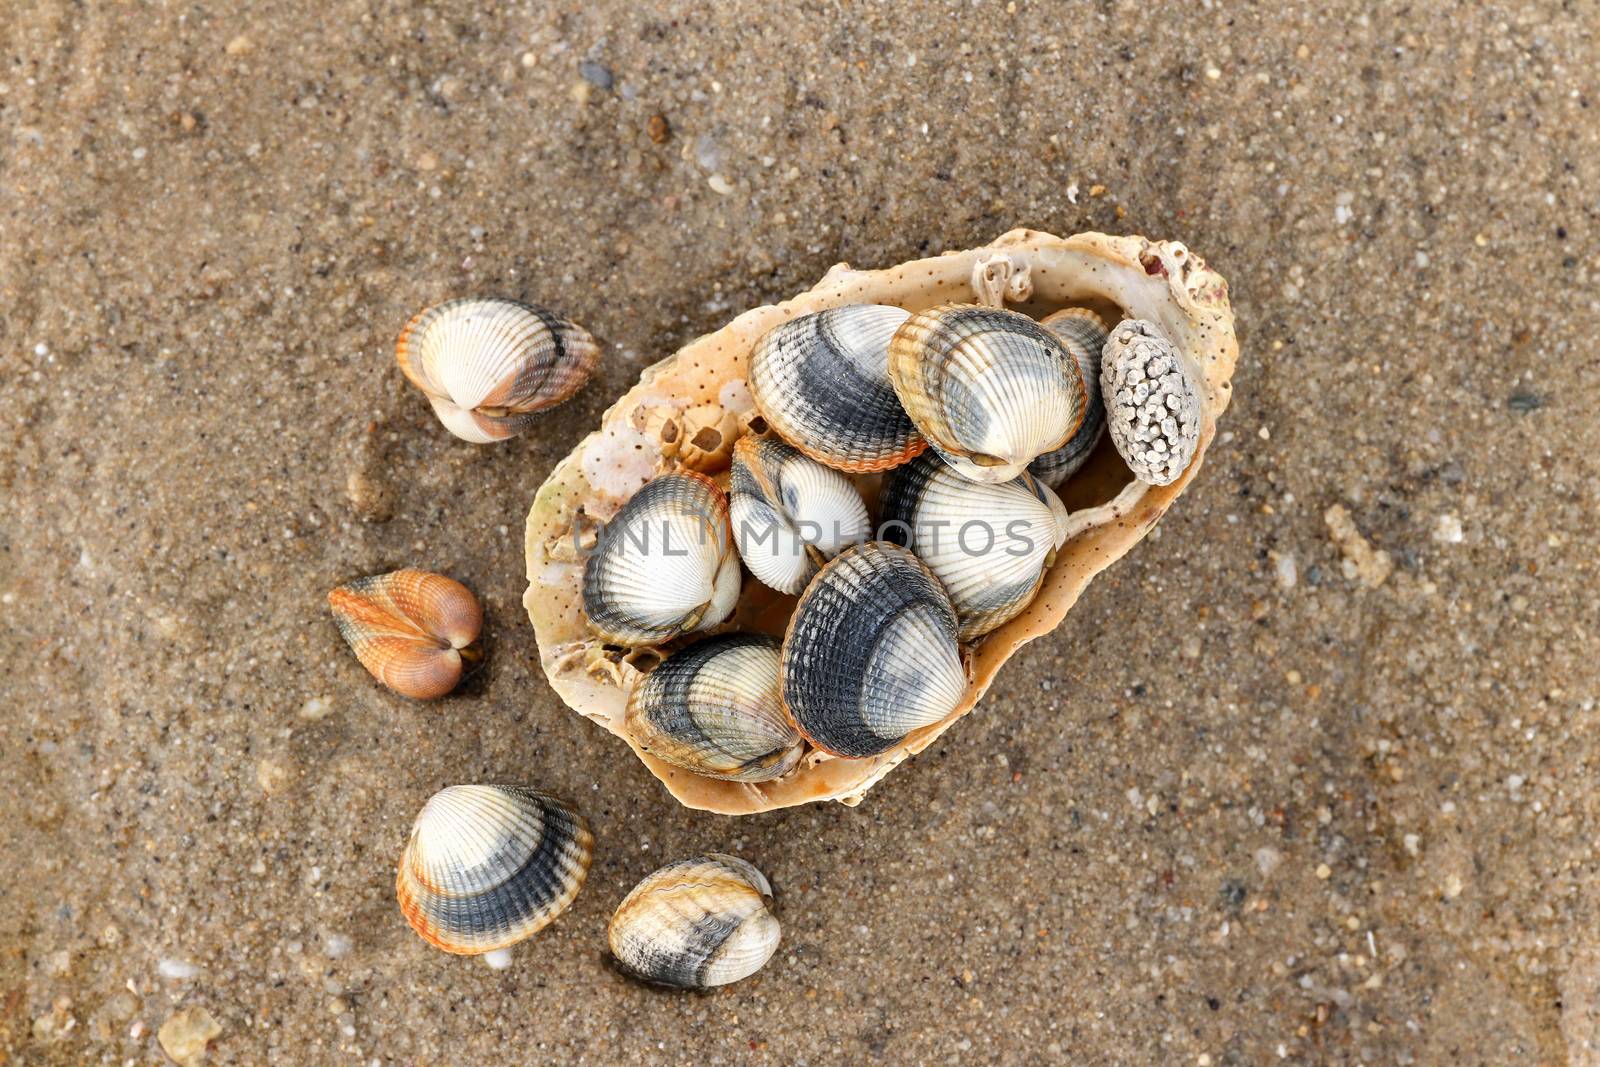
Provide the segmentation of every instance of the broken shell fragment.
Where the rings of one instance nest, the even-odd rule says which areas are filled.
[[[396,359],[404,375],[425,393],[442,423],[455,435],[473,443],[488,443],[512,437],[526,429],[537,412],[565,401],[585,383],[598,361],[599,349],[591,335],[581,327],[534,305],[498,298],[458,298],[428,308],[413,317],[398,337]]]
[[[1084,417],[1076,432],[1060,447],[1040,455],[1029,466],[1029,472],[1053,489],[1058,488],[1082,467],[1101,438],[1105,425],[1105,408],[1100,394],[1101,354],[1107,335],[1103,321],[1092,310],[1068,307],[1047,317],[1040,323],[1053,332],[1072,356],[1085,388],[1086,404]]]
[[[902,405],[929,444],[956,470],[973,482],[998,483],[1016,478],[1037,456],[1061,446],[1077,430],[1086,409],[1086,393],[1072,358],[1054,333],[1019,312],[981,306],[945,304],[914,314],[896,332],[890,345],[889,375]]]
[[[835,469],[856,472],[881,471],[904,463],[927,447],[897,398],[886,368],[890,339],[909,316],[902,308],[856,303],[815,312],[778,325],[761,337],[750,355],[750,387],[757,406],[775,432],[807,455]]]
[[[766,877],[750,863],[732,856],[713,853],[671,863],[646,877],[621,902],[608,927],[608,942],[618,965],[628,974],[649,982],[683,989],[707,989],[738,981],[758,971],[774,954],[781,938],[781,925],[770,909],[772,890]]]
[[[1026,472],[1012,481],[993,485],[968,482],[931,452],[891,473],[884,485],[881,508],[884,537],[913,550],[944,586],[958,617],[960,641],[972,641],[1020,614],[1036,594],[1046,570],[1065,537],[1067,511],[1053,491]]]
[[[730,490],[732,524],[741,558],[757,579],[781,593],[798,594],[826,561],[847,545],[865,540],[870,532],[870,519],[858,489],[844,476],[777,439],[746,436],[735,445]]]
[[[417,699],[431,699],[444,696],[454,688],[462,676],[464,658],[476,658],[468,649],[479,638],[483,613],[474,595],[460,583],[438,574],[410,568],[358,579],[331,591],[327,597],[339,631],[363,665],[382,684],[401,695]]]
[[[894,746],[914,730],[937,723],[958,707],[968,682],[957,642],[957,619],[947,593],[928,567],[904,548],[884,542],[871,542],[847,549],[822,569],[805,591],[790,622],[783,646],[783,693],[785,705],[801,733],[817,747],[839,757],[873,756]]]
[[[583,606],[591,627],[611,641],[632,646],[661,643],[681,634],[706,630],[723,622],[733,610],[740,588],[740,569],[731,534],[727,496],[709,477],[685,470],[659,476],[640,489],[602,530],[596,550],[585,565],[582,587]]]
[[[1198,390],[1177,350],[1152,322],[1132,319],[1121,322],[1112,330],[1103,350],[1101,383],[1111,437],[1120,454],[1138,480],[1161,487],[1177,480],[1192,460],[1199,442],[1201,404]]]
[[[780,641],[767,635],[727,634],[705,639],[671,655],[636,687],[630,697],[626,715],[627,729],[639,747],[653,756],[697,774],[722,780],[760,782],[780,777],[793,769],[803,752],[802,741],[783,710],[779,687]]]
[[[457,785],[434,793],[417,817],[400,860],[396,888],[400,909],[412,928],[427,942],[450,953],[474,955],[504,948],[533,935],[566,910],[581,888],[592,858],[593,838],[584,820],[564,802],[529,788],[495,785]]]

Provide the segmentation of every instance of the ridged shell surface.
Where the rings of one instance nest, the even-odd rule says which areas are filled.
[[[734,448],[730,492],[732,523],[741,559],[759,581],[780,592],[798,594],[825,562],[845,546],[865,540],[871,532],[867,510],[858,490],[846,477],[777,439],[746,436]]]
[[[896,332],[890,344],[889,375],[901,403],[929,444],[956,470],[974,482],[997,483],[1012,480],[1038,456],[1061,446],[1077,429],[1084,415],[1087,397],[1075,363],[1054,333],[1021,313],[978,305],[942,305],[913,315]]]
[[[881,541],[848,548],[825,567],[806,589],[790,621],[783,647],[783,690],[785,706],[802,734],[816,746],[837,756],[868,757],[891,748],[913,730],[936,723],[958,707],[966,687],[966,677],[957,640],[957,619],[947,593],[925,564],[901,547]]]
[[[327,599],[341,635],[371,674],[392,691],[417,699],[433,699],[449,693],[461,679],[463,664],[461,651],[478,639],[482,623],[481,608],[472,593],[456,581],[437,574],[410,568],[385,574],[361,578],[332,590]]]
[[[408,379],[426,394],[440,420],[454,435],[475,443],[490,443],[523,432],[537,412],[563,402],[585,383],[598,361],[599,349],[587,330],[538,306],[499,298],[458,298],[424,309],[408,323],[397,341],[397,362]]]
[[[857,304],[822,310],[778,325],[761,338],[750,355],[750,386],[755,402],[770,426],[789,443],[829,467],[852,472],[881,471],[906,462],[927,447],[900,403],[886,373],[889,341],[910,315],[899,307]]]
[[[674,472],[654,478],[635,494],[603,529],[596,549],[586,562],[582,588],[583,606],[591,627],[608,639],[624,645],[656,644],[685,633],[708,629],[723,622],[734,609],[740,586],[739,560],[733,545],[727,497],[712,480],[695,472]]]
[[[398,869],[397,895],[403,915],[418,934],[434,946],[456,954],[477,954],[507,947],[536,933],[570,906],[584,880],[592,857],[593,838],[584,820],[562,801],[529,788],[495,785],[459,785],[443,789],[430,798],[415,821]]]
[[[1027,473],[1009,482],[991,485],[969,482],[930,452],[888,475],[882,493],[881,522],[885,538],[910,548],[943,584],[959,619],[958,639],[970,642],[1018,615],[1033,598],[1064,535],[1067,512],[1052,490]]]
[[[1098,315],[1088,309],[1068,308],[1046,317],[1040,324],[1052,331],[1071,355],[1078,368],[1086,393],[1085,415],[1076,432],[1060,447],[1037,457],[1029,466],[1029,472],[1053,489],[1058,488],[1083,466],[1102,436],[1105,425],[1105,410],[1100,387],[1102,349],[1107,339],[1107,333],[1103,322]]]
[[[1107,410],[1107,420],[1113,442],[1135,476],[1145,483],[1159,486],[1176,482],[1193,458],[1199,442],[1201,405],[1198,390],[1176,349],[1153,322],[1131,319],[1119,323],[1111,332],[1102,353],[1102,388]]]
[[[627,730],[641,748],[656,757],[700,775],[724,780],[758,782],[779,778],[793,769],[803,752],[802,741],[784,712],[780,692],[780,641],[764,634],[727,634],[708,638],[674,653],[643,679],[630,696],[626,717]]]
[[[621,903],[608,926],[608,939],[614,958],[625,971],[646,981],[679,988],[702,989],[729,984],[754,974],[773,956],[781,938],[781,927],[770,908],[772,893],[769,881],[752,865],[736,857],[713,853],[671,863],[646,877]]]

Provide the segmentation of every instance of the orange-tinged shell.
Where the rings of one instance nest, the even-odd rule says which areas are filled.
[[[387,688],[414,699],[433,699],[449,693],[460,680],[463,669],[462,651],[476,642],[482,627],[482,611],[474,595],[458,582],[438,574],[410,568],[358,579],[329,592],[328,601],[340,632],[367,670]]]
[[[1196,382],[1201,402],[1200,440],[1194,458],[1172,484],[1156,487],[1137,481],[1106,441],[1058,492],[1070,515],[1062,544],[1028,608],[968,648],[971,679],[959,707],[941,722],[912,732],[899,745],[877,756],[860,759],[825,758],[813,751],[792,774],[770,782],[745,783],[708,780],[634,751],[677,799],[689,807],[740,815],[827,799],[853,804],[900,762],[929,746],[975,704],[1016,649],[1058,626],[1092,578],[1118,560],[1145,536],[1194,478],[1231,396],[1230,380],[1238,352],[1226,282],[1181,243],[1090,233],[1063,238],[1031,230],[1014,230],[987,246],[864,272],[837,265],[812,289],[788,301],[751,310],[644,372],[641,382],[607,411],[600,425],[548,476],[529,512],[525,541],[530,585],[524,597],[550,684],[569,705],[623,739],[627,695],[641,674],[633,663],[661,655],[650,647],[619,653],[599,642],[583,620],[579,587],[585,550],[574,531],[611,514],[649,478],[676,466],[632,420],[652,409],[684,410],[715,396],[728,405],[748,406],[748,359],[757,341],[777,324],[806,313],[853,303],[893,304],[916,312],[942,304],[990,299],[980,283],[1002,259],[1006,285],[991,288],[1036,320],[1067,307],[1089,307],[1113,325],[1124,317],[1152,321],[1177,348]],[[782,635],[796,600],[746,581],[732,623],[739,630]],[[867,499],[877,499],[877,486],[859,482]]]

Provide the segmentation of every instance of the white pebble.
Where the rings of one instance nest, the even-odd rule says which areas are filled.
[[[492,970],[507,970],[512,964],[512,955],[508,949],[496,949],[483,954],[482,959]]]
[[[158,972],[162,977],[177,980],[186,980],[194,977],[199,974],[200,968],[186,961],[174,959],[163,959],[158,962]]]
[[[352,940],[347,936],[340,934],[329,934],[324,940],[324,952],[330,958],[338,959],[348,955],[353,946]]]
[[[723,175],[714,173],[708,178],[708,183],[712,190],[720,195],[726,196],[730,195],[734,192],[734,188],[730,183]]]
[[[1460,519],[1452,514],[1441,514],[1438,519],[1433,535],[1435,541],[1446,544],[1460,544],[1464,538],[1464,532]]]

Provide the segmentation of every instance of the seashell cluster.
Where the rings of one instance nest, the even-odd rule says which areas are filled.
[[[963,476],[974,482],[997,483],[1014,479],[1038,456],[1060,446],[1080,427],[1088,402],[1078,367],[1054,333],[1021,313],[987,306],[945,304],[914,314],[896,332],[889,347],[888,374],[906,412],[939,455]]]
[[[1200,396],[1177,350],[1152,322],[1129,319],[1114,327],[1102,355],[1102,389],[1106,402],[1108,423],[1113,441],[1135,476],[1150,485],[1167,485],[1179,478],[1196,453],[1200,432]]]
[[[784,711],[779,687],[780,641],[764,634],[727,634],[705,639],[673,654],[643,680],[628,698],[627,721],[629,732],[640,748],[663,760],[708,778],[759,783],[790,773],[802,755],[801,739]]]
[[[732,537],[727,496],[709,477],[686,471],[658,477],[633,496],[602,532],[598,547],[583,568],[582,606],[592,627],[613,642],[633,646],[664,642],[685,633],[707,630],[723,622],[732,611],[740,590],[741,572]]]
[[[713,853],[671,863],[646,877],[622,900],[609,925],[608,938],[613,957],[622,970],[642,980],[675,988],[708,989],[738,981],[758,971],[774,955],[781,938],[781,926],[771,910],[772,890],[766,877],[750,863],[732,856]]]
[[[441,422],[455,435],[473,443],[489,443],[514,436],[526,429],[538,412],[565,401],[586,382],[598,360],[600,350],[588,331],[537,306],[506,299],[460,298],[429,307],[413,317],[399,335],[395,357],[404,375],[427,396]]]
[[[476,598],[462,584],[441,575],[411,568],[359,579],[331,590],[327,600],[341,635],[373,677],[398,694],[417,699],[431,699],[447,695],[459,683],[466,658],[475,658],[470,648],[479,637],[483,616]]]
[[[457,785],[434,793],[417,816],[399,863],[396,890],[401,912],[418,935],[434,946],[451,953],[471,955],[502,949],[532,936],[566,910],[581,888],[592,859],[593,838],[584,820],[560,800],[529,788],[495,785]]]
[[[1225,283],[1182,245],[1089,233],[1066,239],[1017,230],[989,246],[872,272],[837,267],[813,290],[781,305],[755,309],[653,368],[542,486],[527,520],[528,607],[549,681],[569,704],[624,738],[677,799],[693,807],[740,814],[830,798],[852,804],[896,765],[927,746],[972,706],[1017,647],[1057,625],[1088,582],[1148,532],[1192,476],[1224,406],[1237,350]],[[622,555],[611,544],[665,507],[688,530],[730,532],[692,552]],[[583,536],[594,515],[613,515],[592,550]],[[691,416],[702,443],[686,445]],[[716,633],[684,648],[684,637]]]
[[[746,435],[734,448],[731,471],[731,516],[739,553],[751,573],[764,584],[782,593],[798,594],[826,561],[848,545],[867,539],[871,529],[866,507],[856,487],[839,472],[820,463],[779,440]]]

